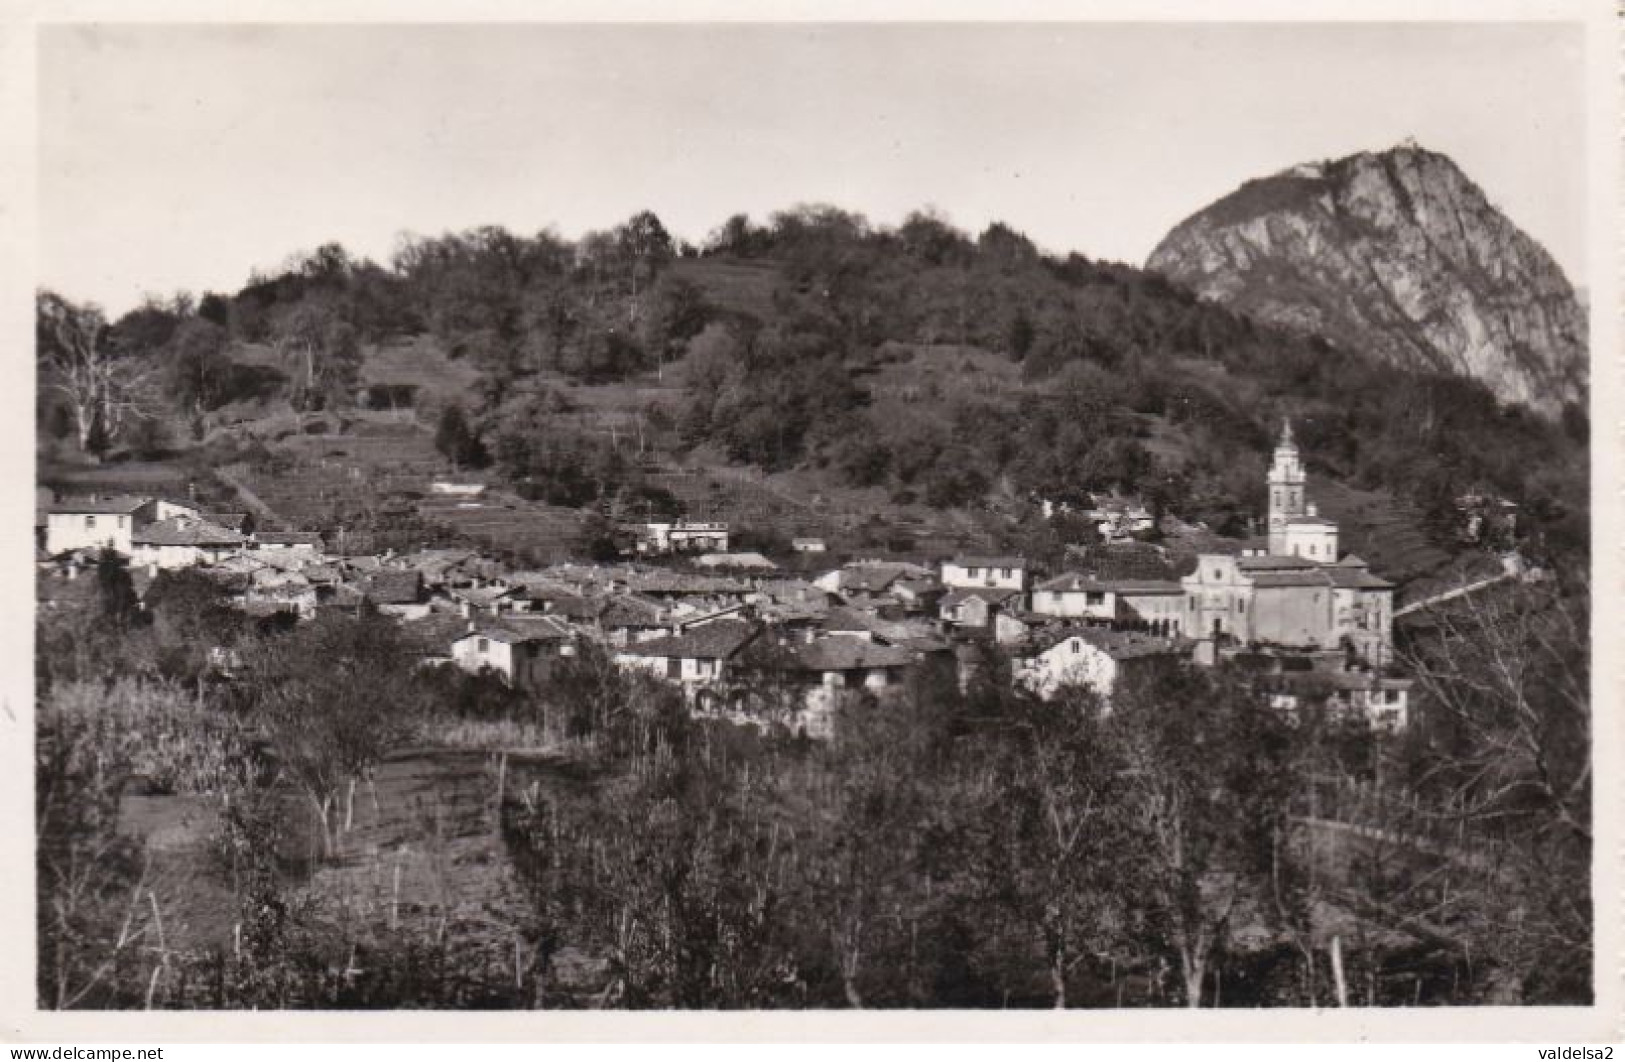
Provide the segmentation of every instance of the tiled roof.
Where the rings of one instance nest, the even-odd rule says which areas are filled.
[[[1126,579],[1109,581],[1107,584],[1120,595],[1125,597],[1183,594],[1184,590],[1180,583],[1168,580],[1142,580]]]
[[[719,620],[690,628],[677,635],[654,639],[628,646],[622,651],[626,654],[645,657],[711,659],[727,659],[735,654],[756,636],[758,629],[742,621]]]
[[[1254,587],[1260,589],[1306,587],[1327,587],[1333,585],[1330,575],[1324,571],[1262,571],[1253,575],[1251,580]]]
[[[1243,571],[1254,571],[1300,569],[1313,569],[1321,567],[1316,562],[1298,556],[1282,555],[1264,555],[1266,556],[1236,557],[1238,568]]]
[[[866,565],[848,567],[841,570],[839,585],[842,590],[854,590],[872,593],[883,592],[906,573],[902,570],[889,565]]]
[[[1043,632],[1034,638],[1031,646],[1039,652],[1045,652],[1064,642],[1077,638],[1117,660],[1135,659],[1163,655],[1179,655],[1187,650],[1188,644],[1177,639],[1164,638],[1139,632],[1114,631],[1097,628],[1073,628],[1066,630]]]
[[[545,597],[545,613],[562,616],[578,621],[598,620],[609,605],[604,598],[588,597],[576,594],[561,594]]]
[[[629,588],[642,593],[689,596],[717,594],[742,594],[749,591],[749,586],[730,578],[661,571],[632,573],[626,580]]]
[[[242,532],[249,522],[249,514],[240,512],[220,513],[206,512],[201,514],[202,518],[208,522],[237,531]]]
[[[1012,589],[962,588],[948,593],[942,600],[941,605],[945,608],[950,608],[976,597],[991,605],[998,605],[1020,595],[1020,591]]]
[[[763,581],[757,586],[756,595],[768,598],[779,603],[788,603],[820,605],[826,604],[830,598],[829,592],[809,582],[798,579],[780,579]]]
[[[822,625],[827,631],[873,631],[876,618],[850,607],[838,606],[830,608],[824,615]]]
[[[153,523],[132,533],[131,542],[135,544],[166,546],[236,546],[244,544],[245,538],[237,532],[201,521],[179,517]]]
[[[512,644],[534,641],[555,641],[568,640],[574,637],[575,632],[566,622],[552,617],[519,615],[505,617],[496,623],[479,623],[473,631],[467,631],[455,640],[473,636],[480,636]]]
[[[120,496],[111,498],[61,499],[49,506],[47,511],[52,514],[129,514],[149,503],[150,498],[133,496]]]
[[[457,600],[466,601],[472,605],[479,606],[485,606],[516,593],[513,589],[502,587],[481,587],[451,590],[451,596]]]
[[[400,628],[403,638],[411,648],[424,655],[445,655],[449,646],[468,632],[469,621],[458,614],[432,613],[420,619],[401,622]]]
[[[361,583],[359,588],[365,596],[376,604],[411,604],[420,601],[423,585],[422,573],[416,569],[404,571],[381,571],[375,573]]]
[[[1393,589],[1395,585],[1361,568],[1349,568],[1335,566],[1328,569],[1328,574],[1334,586],[1346,589]]]
[[[904,666],[913,662],[914,654],[908,649],[877,644],[859,637],[834,635],[795,648],[792,652],[792,665],[802,669],[822,671],[847,670]]]
[[[1108,592],[1124,595],[1180,594],[1184,591],[1179,583],[1168,580],[1142,579],[1104,579],[1084,573],[1066,573],[1039,584],[1036,589],[1040,591],[1059,592]]]
[[[598,617],[599,624],[606,629],[632,627],[647,628],[667,626],[669,622],[664,609],[656,603],[630,595],[618,595],[609,599]]]

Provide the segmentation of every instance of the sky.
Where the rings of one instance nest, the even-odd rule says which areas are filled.
[[[1048,250],[1139,264],[1176,223],[1248,180],[1296,164],[1389,147],[1408,137],[1452,157],[1509,217],[1545,246],[1577,284],[1585,283],[1585,77],[1582,33],[1577,24],[1107,24],[901,25],[59,26],[40,29],[38,58],[39,283],[119,314],[150,293],[237,291],[251,274],[330,240],[385,263],[403,232],[431,235],[493,223],[527,234],[550,227],[570,239],[652,208],[675,235],[697,243],[732,213],[764,217],[796,203],[831,202],[887,226],[928,205],[971,233],[1002,219]]]

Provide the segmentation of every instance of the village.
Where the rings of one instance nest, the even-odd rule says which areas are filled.
[[[1283,712],[1322,708],[1390,732],[1407,726],[1411,684],[1393,664],[1394,587],[1354,554],[1340,553],[1337,524],[1318,514],[1290,423],[1285,423],[1268,472],[1268,535],[1198,557],[1193,571],[1177,579],[1128,579],[1083,567],[1045,573],[1020,556],[957,555],[933,564],[886,556],[830,557],[822,538],[793,539],[795,567],[784,567],[757,551],[730,552],[730,525],[718,520],[647,523],[625,528],[632,546],[614,563],[569,562],[520,571],[472,549],[431,549],[369,556],[332,552],[330,529],[259,530],[248,513],[208,512],[191,500],[139,495],[49,498],[38,531],[39,598],[42,609],[71,601],[94,581],[84,576],[108,551],[125,562],[138,595],[163,571],[193,569],[215,583],[228,601],[255,618],[296,622],[326,610],[372,609],[395,618],[424,666],[445,664],[492,675],[517,691],[541,691],[555,666],[592,641],[624,668],[642,670],[679,688],[690,712],[828,738],[841,702],[868,694],[882,702],[918,667],[950,667],[963,689],[989,668],[1008,667],[1007,681],[1046,699],[1080,686],[1109,706],[1115,688],[1138,669],[1160,663],[1238,668]],[[235,662],[231,645],[209,646],[211,660],[228,677]],[[439,492],[476,497],[482,486],[443,482]],[[1132,512],[1107,514],[1106,533],[1136,518]]]

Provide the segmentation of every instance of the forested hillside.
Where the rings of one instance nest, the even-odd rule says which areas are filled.
[[[898,506],[1025,513],[1035,500],[1078,501],[1088,492],[1118,489],[1222,534],[1243,534],[1261,506],[1261,467],[1282,415],[1291,414],[1313,474],[1359,490],[1386,489],[1419,511],[1428,533],[1447,543],[1458,525],[1457,496],[1473,492],[1517,501],[1526,551],[1584,552],[1587,424],[1576,406],[1556,425],[1499,402],[1481,382],[1404,369],[1257,323],[1134,267],[1041,253],[1025,236],[997,223],[974,237],[925,212],[890,230],[833,207],[795,207],[761,222],[731,217],[699,249],[677,242],[650,212],[572,243],[548,232],[526,237],[495,228],[404,241],[386,266],[326,245],[234,293],[156,300],[112,322],[55,295],[41,294],[42,428],[46,453],[150,456],[240,441],[311,415],[404,416],[439,436],[440,450],[460,467],[488,466],[522,496],[568,507],[668,498],[645,474],[694,454],[771,473],[794,471],[822,490],[865,490]],[[103,363],[106,385],[75,386],[75,363]]]

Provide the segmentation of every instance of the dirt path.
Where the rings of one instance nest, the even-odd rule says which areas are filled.
[[[242,477],[233,467],[223,466],[215,469],[215,475],[224,483],[235,491],[243,502],[259,518],[276,524],[281,519],[276,512],[246,485]]]

